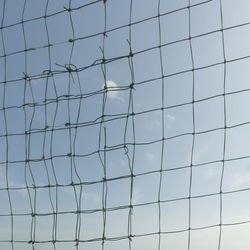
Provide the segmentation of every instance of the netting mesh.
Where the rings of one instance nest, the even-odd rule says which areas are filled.
[[[0,249],[11,249],[159,249],[187,250],[206,249],[249,249],[250,243],[248,235],[250,216],[249,209],[250,167],[249,141],[250,137],[249,96],[249,54],[249,2],[242,0],[182,0],[111,0],[83,1],[77,0],[9,1],[1,0],[0,92]]]

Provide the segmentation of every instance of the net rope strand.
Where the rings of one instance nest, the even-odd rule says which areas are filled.
[[[223,52],[223,57],[224,61],[223,70],[223,96],[224,116],[224,125],[223,144],[223,151],[222,168],[220,182],[220,224],[219,233],[218,246],[218,250],[222,249],[221,248],[222,237],[222,233],[223,227],[222,228],[223,220],[223,193],[222,188],[223,190],[223,184],[225,168],[225,162],[226,148],[227,128],[227,118],[226,99],[226,85],[227,65],[226,57],[225,42],[224,35],[223,26],[224,28],[223,19],[223,11],[222,2],[221,0],[219,1],[220,7],[220,11],[221,31],[222,40]]]
[[[56,250],[56,246],[55,244],[57,236],[56,232],[57,224],[57,204],[54,204],[53,197],[53,190],[51,186],[51,180],[54,177],[56,184],[57,182],[53,166],[51,163],[52,167],[52,171],[53,175],[54,176],[50,177],[49,172],[49,167],[45,158],[46,138],[48,138],[49,134],[47,135],[48,122],[47,121],[47,105],[45,105],[45,131],[43,141],[43,155],[44,163],[46,174],[48,181],[48,185],[49,199],[52,211],[53,225],[52,224],[51,236],[53,247],[54,250]],[[45,100],[49,99],[48,98],[47,95],[48,93],[47,88],[48,90],[48,85],[50,80],[49,75],[51,74],[52,70],[51,54],[51,50],[50,46],[47,46],[48,56],[48,61],[49,67],[47,72],[46,83]],[[47,44],[49,45],[50,44],[50,40],[48,27],[47,20],[48,19],[44,18],[44,22],[46,33]],[[54,92],[56,96],[57,99],[58,97],[57,92],[53,75],[52,74],[51,82],[52,80]],[[49,0],[47,0],[46,3],[45,12],[44,16],[47,16]],[[51,132],[51,139],[50,147],[51,149],[52,139],[52,133],[54,132]],[[56,102],[56,111],[58,107],[58,102]],[[57,186],[56,188],[56,198],[57,196]]]
[[[106,209],[107,205],[108,185],[107,180],[106,157],[106,153],[107,141],[105,117],[105,112],[107,97],[107,87],[108,89],[107,82],[106,62],[105,53],[105,41],[106,35],[107,21],[106,4],[106,0],[103,0],[104,23],[104,30],[102,36],[102,45],[100,48],[102,54],[101,69],[103,77],[104,83],[104,90],[105,90],[102,96],[102,110],[101,121],[99,127],[99,136],[98,151],[100,161],[103,169],[102,196],[102,224],[103,222],[102,228],[103,226],[101,242],[102,246],[102,250],[106,249],[105,248],[106,234],[106,227],[107,213]],[[104,145],[102,145],[102,144],[102,139],[104,143]],[[102,152],[101,153],[102,146],[103,148]]]
[[[189,0],[188,15],[188,27],[189,33],[188,31],[189,39],[189,44],[190,54],[192,66],[192,140],[191,157],[190,168],[189,187],[188,204],[189,208],[188,213],[189,213],[188,220],[188,230],[189,228],[188,235],[188,250],[192,249],[191,248],[191,220],[192,196],[192,188],[193,170],[193,166],[194,150],[196,129],[195,128],[195,106],[194,108],[195,102],[194,94],[195,82],[195,77],[194,70],[195,68],[194,63],[194,59],[192,43],[191,32],[191,15],[190,4],[190,0]]]
[[[159,0],[158,3],[158,22],[159,42],[159,47],[160,63],[162,79],[161,80],[161,110],[161,123],[162,129],[161,127],[162,133],[162,141],[161,150],[160,171],[159,183],[158,192],[158,227],[159,231],[158,246],[158,250],[162,249],[161,248],[161,235],[162,229],[161,225],[162,223],[161,216],[162,218],[161,211],[161,198],[162,182],[163,174],[162,176],[163,170],[164,151],[165,147],[165,113],[164,109],[165,105],[165,91],[164,84],[165,86],[164,75],[163,63],[162,48],[161,46],[162,42],[162,34],[161,21],[160,14],[161,0]]]
[[[5,178],[6,180],[6,189],[8,197],[8,203],[10,210],[10,221],[11,225],[10,232],[10,237],[11,249],[14,250],[13,228],[13,210],[9,187],[8,175],[9,171],[8,156],[9,147],[8,138],[6,135],[5,139],[6,145],[6,152],[5,156],[6,160],[5,164],[6,168]],[[2,41],[2,45],[4,56],[4,66],[3,64],[4,70],[4,81],[3,98],[2,103],[3,109],[4,123],[5,133],[7,136],[8,132],[7,121],[5,106],[6,98],[6,84],[7,72],[6,53],[5,44],[4,39],[3,32],[1,29]],[[4,23],[5,15],[6,1],[4,1],[3,4],[3,10],[2,19],[1,23],[3,24]]]
[[[134,169],[135,147],[135,125],[134,116],[132,115],[131,117],[127,115],[124,132],[124,145],[123,145],[128,164],[128,165],[130,172],[130,190],[128,218],[127,226],[128,238],[128,246],[129,250],[133,249],[132,248],[133,230],[132,224],[133,214],[133,197],[134,175]],[[129,13],[129,36],[127,41],[128,43],[129,49],[129,53],[128,62],[131,82],[129,92],[129,98],[127,111],[128,115],[129,113],[133,114],[134,112],[133,101],[133,93],[135,80],[134,77],[133,53],[131,43],[132,45],[132,32],[131,28],[132,18],[133,4],[133,0],[130,0]],[[131,157],[130,154],[129,148],[127,145],[127,138],[128,126],[130,119],[132,123],[133,144],[132,153]]]
[[[217,0],[208,0],[193,4],[189,0],[186,6],[169,11],[162,12],[163,1],[157,0],[157,14],[134,21],[136,0],[129,0],[129,17],[126,24],[116,25],[112,28],[108,25],[108,9],[110,0],[97,0],[75,6],[72,0],[59,11],[50,12],[51,0],[45,0],[44,14],[26,20],[25,15],[29,7],[28,1],[24,0],[21,10],[21,21],[6,23],[7,1],[4,0],[1,21],[1,45],[0,61],[3,74],[0,81],[2,99],[0,109],[2,130],[0,126],[0,140],[5,145],[4,155],[0,162],[0,171],[4,170],[5,185],[0,186],[0,204],[2,198],[1,194],[6,194],[8,210],[0,213],[0,222],[7,218],[9,226],[6,230],[8,236],[0,236],[0,243],[8,250],[20,249],[20,243],[24,248],[36,250],[42,247],[56,250],[61,248],[63,244],[77,250],[91,248],[88,244],[96,243],[99,249],[105,250],[110,248],[110,243],[116,242],[130,250],[138,249],[138,241],[155,239],[154,249],[171,248],[169,236],[186,234],[185,249],[192,250],[196,232],[213,229],[218,229],[217,249],[221,250],[226,239],[223,235],[224,230],[233,226],[242,226],[250,224],[250,219],[227,222],[224,218],[224,197],[250,191],[250,187],[235,188],[231,190],[224,190],[226,164],[246,159],[250,160],[250,155],[228,157],[226,151],[229,132],[236,128],[243,128],[250,125],[250,121],[239,122],[228,126],[228,118],[227,97],[250,92],[248,88],[232,91],[226,89],[230,64],[248,59],[250,55],[227,59],[227,49],[225,39],[225,32],[249,26],[250,22],[225,27],[223,0],[218,0],[220,16],[220,27],[197,35],[192,35],[192,10],[199,6],[206,6]],[[194,40],[216,34],[221,34],[223,60],[202,66],[196,66],[194,52]],[[223,92],[198,99],[195,95],[197,84],[195,79],[196,73],[217,66],[223,66]],[[196,122],[197,116],[195,106],[208,101],[214,101],[218,98],[223,98],[223,124],[214,128],[198,131]],[[223,132],[223,151],[220,159],[211,159],[199,163],[195,162],[195,148],[197,136],[206,135],[212,132]],[[103,28],[101,32],[82,36],[77,35],[73,14],[92,6],[102,8]],[[199,170],[210,164],[221,164],[219,190],[205,194],[193,194],[194,171]],[[192,222],[195,216],[192,211],[194,203],[200,199],[219,197],[219,220],[214,224],[194,226]],[[192,99],[178,104],[167,105],[168,80],[172,77],[181,76],[187,73],[192,75]],[[191,68],[171,73],[165,73],[165,66],[171,64],[171,58],[166,62],[163,57],[163,50],[169,46],[176,45],[183,42],[188,43],[191,63]],[[181,131],[175,135],[170,135],[165,131],[168,124],[166,120],[166,112],[176,108],[192,107],[192,129],[189,133]],[[168,31],[163,29],[163,18],[184,11],[188,14],[188,36],[174,41],[164,41],[163,37],[164,31],[168,37]],[[164,168],[168,156],[167,143],[188,137],[192,139],[189,164],[181,165]],[[166,174],[175,173],[180,170],[188,170],[189,174],[187,195],[181,197],[163,198],[163,193],[169,191],[169,186],[163,186]],[[158,44],[135,50],[133,28],[150,21],[157,21]],[[159,80],[161,93],[159,106],[140,110],[135,109],[137,89],[145,87]],[[157,54],[160,66],[159,75],[142,80],[137,80],[137,71],[134,58],[151,52]],[[160,112],[160,129],[159,138],[153,139],[145,135],[145,142],[138,139],[138,120],[145,115],[153,116]],[[99,56],[89,64],[75,65],[74,56],[80,50],[78,46],[92,38],[100,38]],[[166,206],[177,202],[187,202],[188,208],[187,225],[181,229],[170,229],[163,224],[172,220]],[[158,168],[137,171],[136,161],[139,156],[139,149],[157,145],[160,151]],[[157,191],[153,200],[136,202],[136,182],[141,178],[151,177],[157,174]],[[136,231],[137,210],[156,207],[156,228],[143,233]],[[50,32],[50,19],[64,15],[70,27],[69,39],[53,42]],[[122,82],[116,87],[108,87],[109,73],[109,66],[122,60],[127,63],[129,83]],[[108,57],[107,41],[115,32],[127,29],[127,52]],[[97,140],[98,147],[87,153],[81,153],[77,141],[81,131],[95,126],[98,127]],[[27,24],[32,24],[39,20],[45,25],[46,45],[28,46]],[[85,86],[80,74],[94,68],[101,72],[103,84],[102,89],[85,91]],[[127,180],[129,188],[129,198],[126,204],[110,205],[113,183],[120,183]],[[125,159],[127,172],[114,177],[109,177],[110,165],[108,160],[109,154],[121,152]],[[128,94],[125,109],[115,113],[108,113],[109,93]],[[92,180],[81,174],[80,167],[87,172],[91,166],[80,164],[79,159],[84,160],[94,156],[98,161],[102,176]],[[111,218],[117,211],[126,213],[126,229],[123,234],[110,235]],[[23,49],[8,50],[6,31],[15,28],[21,30],[23,42]],[[41,66],[39,73],[30,71],[29,65],[33,63],[29,56],[33,52],[43,51],[47,51],[47,67]],[[100,115],[86,121],[81,119],[84,112],[90,112],[85,105],[92,97],[100,97]],[[101,185],[101,206],[96,208],[88,208],[88,189],[96,185]],[[18,85],[24,82],[22,104],[8,104],[9,93],[8,86]],[[10,130],[11,122],[8,116],[10,111],[22,110],[24,132]],[[101,232],[98,236],[88,237],[87,219],[91,216],[101,215]],[[22,159],[11,159],[11,140],[24,137],[24,154]],[[14,77],[8,73],[12,68],[7,62],[16,55],[23,55],[23,74]],[[61,238],[61,219],[72,215],[74,226],[74,231],[69,238]],[[15,204],[14,192],[26,192],[28,200],[28,209],[24,212],[18,212]],[[69,48],[68,58],[62,63],[53,61],[53,49],[66,44]],[[67,153],[56,153],[56,135],[59,131],[67,133]],[[23,165],[24,184],[11,183],[12,164]],[[121,143],[111,143],[110,127],[117,122],[121,122],[122,139]],[[18,236],[16,227],[19,218],[29,218],[28,238]],[[61,193],[63,189],[72,193],[73,200],[72,209],[61,210]],[[35,135],[41,135],[41,157],[32,157],[32,141]],[[44,240],[39,233],[41,218],[51,219],[51,224],[47,227],[49,236]],[[63,160],[69,169],[69,183],[62,183],[58,171]],[[39,212],[39,193],[46,192],[49,208],[48,212]],[[34,92],[34,84],[45,84],[43,100],[36,100]],[[47,184],[40,184],[37,178],[36,166],[43,167]],[[65,122],[57,123],[61,105],[66,104],[65,113],[67,118]],[[67,93],[60,93],[58,76],[63,77],[67,84]],[[40,113],[39,108],[43,109],[41,127],[35,127],[35,117]],[[146,223],[151,218],[144,218]]]
[[[30,239],[29,243],[32,244],[32,249],[36,248],[35,247],[34,244],[36,240],[36,185],[29,160],[30,158],[30,150],[31,144],[30,146],[31,134],[27,131],[31,130],[32,125],[34,117],[36,111],[36,107],[34,104],[32,111],[30,122],[27,121],[27,116],[26,107],[24,107],[25,125],[25,152],[26,156],[25,161],[25,182],[29,199],[30,208],[31,214]],[[25,29],[23,22],[22,24],[22,31],[24,43],[25,52],[24,53],[25,59],[24,76],[25,80],[24,97],[24,104],[26,101],[26,96],[28,89],[30,90],[32,98],[32,102],[36,101],[35,100],[33,91],[30,78],[28,75],[27,70],[28,59],[27,58],[27,53],[26,49],[27,47],[27,43]],[[23,20],[26,8],[26,0],[25,0],[23,5],[22,14],[22,20]],[[31,190],[28,186],[28,174],[30,174],[32,181],[31,186]]]

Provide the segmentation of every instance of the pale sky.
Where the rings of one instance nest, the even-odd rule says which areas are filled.
[[[53,226],[53,210],[58,213],[56,227],[56,249],[87,249],[94,250],[101,249],[104,226],[103,199],[106,195],[106,217],[104,250],[129,249],[128,228],[130,202],[134,206],[131,218],[132,250],[149,250],[158,249],[159,213],[158,198],[160,198],[161,249],[182,250],[218,250],[221,219],[222,225],[220,250],[247,250],[250,246],[248,232],[250,228],[250,153],[249,149],[250,131],[250,117],[248,108],[250,104],[250,46],[250,4],[248,0],[106,0],[106,34],[103,47],[103,38],[105,13],[103,1],[57,0],[1,0],[0,82],[0,249],[11,250],[33,249],[28,242],[34,240],[34,249],[54,250],[51,240],[55,233]],[[81,70],[77,73],[61,73],[69,63]],[[75,246],[76,230],[79,226],[76,220],[80,218],[79,240],[88,241]],[[65,10],[71,2],[71,14],[74,31],[73,35],[69,13]],[[50,64],[55,77],[46,79]],[[104,55],[108,61],[103,68],[100,63]],[[131,188],[131,165],[135,176]],[[161,160],[163,169],[159,195]],[[48,5],[46,22],[43,17],[47,3]],[[77,217],[77,206],[81,206],[82,213]],[[106,121],[100,127],[103,111]],[[13,215],[13,236],[11,228],[11,211]],[[131,3],[132,3],[131,28],[129,28]],[[129,60],[130,47],[135,55]],[[25,58],[24,37],[28,51]],[[27,129],[32,131],[30,135],[24,136]],[[162,61],[161,65],[159,44],[161,45]],[[31,80],[25,83],[25,73]],[[134,79],[134,89],[128,88]],[[162,149],[162,135],[166,138]],[[32,210],[37,214],[32,220]],[[103,178],[109,179],[103,186]],[[158,6],[161,17],[157,18]],[[103,161],[106,167],[106,174],[103,169]],[[51,45],[49,55],[48,38]],[[22,14],[25,21],[22,28]],[[159,21],[162,27],[159,35]],[[221,22],[221,8],[222,12],[223,28]],[[126,117],[134,111],[134,116]],[[84,183],[80,189],[79,181]],[[75,189],[70,185],[73,181]],[[10,243],[12,235],[14,243]],[[224,39],[225,56],[223,52]]]

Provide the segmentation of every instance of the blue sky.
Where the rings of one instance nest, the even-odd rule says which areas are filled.
[[[132,222],[132,235],[157,233],[159,229],[158,199],[162,150],[162,130],[168,139],[164,141],[162,182],[160,196],[161,202],[161,232],[172,232],[161,236],[161,249],[187,250],[189,235],[191,240],[190,250],[209,250],[218,249],[220,214],[220,198],[222,198],[222,224],[230,224],[249,221],[250,154],[248,149],[250,136],[249,96],[250,36],[249,16],[250,4],[247,0],[221,0],[222,7],[226,66],[224,62],[220,4],[219,0],[204,1],[198,0],[160,0],[160,15],[161,33],[159,35],[158,0],[132,0],[131,48],[135,54],[132,59],[134,72],[133,107],[135,114],[134,118],[135,142],[142,145],[135,145],[134,164],[134,175],[132,198],[133,209]],[[32,249],[30,232],[35,233],[37,242],[52,240],[53,222],[52,210],[58,200],[57,240],[69,240],[69,242],[56,243],[57,249],[76,249],[74,244],[77,215],[69,212],[77,210],[77,201],[82,205],[80,240],[89,240],[103,237],[103,223],[102,200],[106,190],[100,182],[104,177],[103,167],[97,152],[99,147],[100,125],[93,123],[101,121],[105,83],[108,88],[104,112],[107,120],[101,127],[100,150],[104,149],[104,126],[106,130],[106,146],[116,149],[106,151],[106,178],[115,180],[107,181],[107,218],[105,234],[107,238],[127,236],[131,178],[115,179],[129,176],[133,157],[133,145],[127,146],[127,155],[123,147],[125,137],[126,143],[133,143],[133,125],[131,115],[126,128],[126,118],[129,108],[131,76],[128,55],[130,51],[129,39],[130,1],[118,0],[107,0],[106,35],[104,43],[104,54],[106,59],[121,58],[105,64],[106,83],[100,65],[89,66],[103,58],[104,2],[72,0],[71,7],[76,8],[85,4],[94,3],[71,12],[76,40],[70,61],[78,68],[89,67],[76,74],[60,73],[46,79],[45,71],[49,69],[48,42],[44,18],[24,23],[26,43],[28,49],[25,68],[25,54],[16,52],[24,50],[24,38],[21,24],[11,25],[21,21],[24,1],[8,0],[0,17],[3,26],[0,47],[0,247],[7,250],[11,249],[11,244],[4,242],[11,239],[10,207],[6,186],[19,189],[9,191],[14,217],[14,241],[23,241],[27,243],[14,243],[14,250]],[[46,18],[50,42],[51,70],[55,72],[66,70],[61,65],[68,65],[72,46],[69,41],[73,35],[68,11],[61,11],[69,6],[69,0],[49,0],[47,14],[62,12]],[[250,223],[222,226],[221,250],[249,249],[250,243],[247,233],[250,228]],[[132,238],[132,248],[149,250],[158,248],[158,234]],[[23,20],[44,16],[46,1],[27,1]],[[105,249],[128,249],[128,238],[117,241],[105,241]],[[222,186],[224,194],[220,197],[225,123],[228,128],[226,133],[225,161]],[[80,243],[79,249],[101,249],[101,241]],[[53,249],[53,243],[35,243],[35,249]],[[49,184],[54,185],[58,183],[61,187],[31,189],[27,190],[26,186],[45,186]],[[36,210],[36,230],[32,229],[31,208]],[[76,122],[80,127],[71,129],[71,140],[65,125],[70,121],[73,127]],[[189,189],[191,194],[190,227],[197,230],[178,232],[189,228]],[[79,186],[66,186],[72,182],[79,183],[79,178],[84,182],[82,195]],[[159,49],[160,35],[162,48],[163,83]],[[193,75],[189,35],[191,40],[195,71]],[[34,132],[26,138],[24,132],[30,129]],[[31,80],[25,84],[23,71]],[[28,158],[36,161],[25,163],[26,153]],[[76,157],[65,156],[71,151]],[[65,96],[70,94],[72,98],[68,102]],[[145,21],[139,22],[147,17],[156,17]],[[111,210],[123,205],[125,209]],[[3,53],[7,55],[5,68]],[[44,127],[49,126],[44,138]],[[49,102],[57,97],[59,102]],[[143,206],[139,205],[143,203],[153,203]],[[2,10],[4,4],[3,0],[0,4]],[[30,206],[29,194],[33,202]],[[104,161],[103,151],[100,158]],[[56,156],[51,162],[50,156]],[[161,110],[163,102],[165,110]],[[31,104],[36,103],[35,109]],[[192,173],[190,167],[193,162]]]

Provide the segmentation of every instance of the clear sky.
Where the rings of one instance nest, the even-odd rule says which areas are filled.
[[[103,1],[81,0],[0,0],[1,39],[0,46],[0,249],[11,250],[33,249],[29,241],[35,241],[34,249],[54,250],[51,240],[56,239],[56,250],[77,249],[74,241],[77,233],[80,241],[88,240],[93,242],[80,243],[78,249],[101,250],[105,216],[105,237],[117,239],[104,241],[104,249],[129,249],[128,234],[134,235],[131,245],[133,250],[148,250],[159,249],[159,212],[158,197],[160,201],[161,249],[182,250],[222,250],[249,250],[250,210],[250,115],[249,111],[250,99],[250,2],[246,0],[106,0],[106,37],[102,39],[105,28],[105,11]],[[78,68],[80,72],[68,74],[65,68],[70,62],[72,69]],[[132,190],[130,177],[132,165],[134,174]],[[104,56],[108,60],[104,66],[100,63]],[[105,196],[107,212],[102,211]],[[55,74],[47,78],[49,69]],[[131,217],[131,227],[128,232],[128,222]],[[130,47],[134,55],[129,59]],[[104,113],[106,121],[100,125]],[[130,217],[130,203],[134,206]],[[103,177],[109,180],[103,186]],[[128,86],[134,81],[133,90]],[[80,207],[81,215],[75,213]],[[31,80],[25,82],[25,75]],[[73,9],[70,13],[64,9]],[[25,136],[25,131],[32,132]],[[48,38],[51,45],[48,49]],[[134,112],[134,116],[126,117]]]

